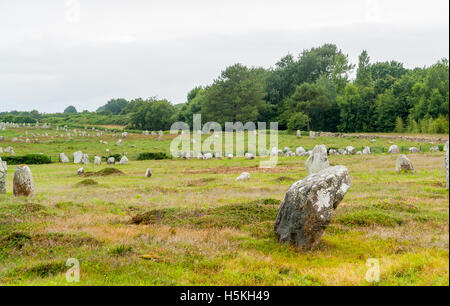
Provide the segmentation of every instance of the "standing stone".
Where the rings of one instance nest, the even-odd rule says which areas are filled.
[[[149,167],[146,171],[145,176],[146,178],[150,178],[152,175],[152,171]]]
[[[311,131],[309,133],[310,139],[314,139],[315,137],[315,132]]]
[[[318,244],[325,230],[332,218],[333,212],[337,207],[344,197],[351,185],[351,180],[349,176],[347,168],[343,166],[338,166],[334,167],[330,167],[293,184],[286,193],[284,200],[280,207],[274,226],[275,233],[280,242],[285,243],[289,243],[307,250],[312,248]]]
[[[297,138],[300,138],[301,136],[301,131],[299,130],[297,130],[297,135],[296,133]]]
[[[296,155],[299,156],[304,156],[304,155],[306,152],[304,148],[303,147],[299,147],[297,148],[296,149]]]
[[[114,165],[115,163],[115,158],[113,157],[109,157],[107,160],[107,164],[110,165]]]
[[[347,154],[350,155],[355,155],[356,153],[356,151],[354,147],[352,146],[347,146],[346,149]]]
[[[396,145],[392,145],[389,149],[388,153],[391,154],[399,154],[400,152],[400,150],[398,146]]]
[[[317,173],[329,167],[329,163],[327,154],[327,150],[325,145],[318,145],[313,149],[312,153],[306,162],[306,168],[308,175],[310,175],[314,173]]]
[[[207,160],[209,160],[213,158],[213,154],[211,153],[205,153],[204,155],[204,159]]]
[[[127,165],[129,162],[128,158],[125,156],[123,156],[120,161],[119,164],[122,165]]]
[[[81,160],[81,164],[89,164],[90,162],[88,154],[83,154]]]
[[[401,172],[403,171],[408,172],[414,172],[414,168],[411,162],[407,157],[407,156],[402,154],[402,155],[399,156],[396,162],[396,172],[400,173]]]
[[[249,160],[255,159],[255,158],[254,154],[250,153],[246,153],[245,156],[246,159]]]
[[[101,165],[101,158],[99,156],[95,156],[94,159],[94,165]]]
[[[229,159],[233,159],[234,155],[233,157],[233,153],[232,155],[231,153],[227,155],[228,160]]]
[[[68,157],[63,153],[60,153],[59,155],[59,159],[61,163],[68,163],[70,162]]]
[[[236,178],[236,181],[246,181],[250,179],[250,174],[247,172],[243,172],[241,175]]]
[[[82,151],[78,151],[73,154],[74,160],[74,164],[78,164],[81,163],[81,162],[83,155]]]
[[[119,139],[116,143],[116,145],[120,146],[121,144],[122,146],[122,139]]]
[[[24,196],[28,197],[33,195],[34,191],[34,184],[32,175],[31,171],[29,167],[25,165],[21,165],[16,168],[14,175],[13,182],[13,192],[15,196]]]
[[[77,171],[77,174],[80,175],[86,174],[85,173],[85,171],[83,167],[81,169],[80,167]]]
[[[414,147],[410,147],[409,150],[410,153],[420,153],[420,150],[418,148]]]
[[[6,192],[6,188],[7,170],[7,163],[5,162],[0,158],[0,194],[5,194]]]
[[[371,150],[370,147],[365,147],[362,152],[362,154],[366,155],[370,155],[371,154]]]

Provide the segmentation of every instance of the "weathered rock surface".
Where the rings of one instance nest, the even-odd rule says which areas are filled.
[[[324,169],[328,168],[330,166],[329,163],[327,154],[327,150],[325,145],[317,145],[313,150],[309,158],[307,159],[306,164],[306,168],[308,175],[310,175],[314,173],[317,173]]]
[[[101,157],[97,156],[95,156],[94,159],[94,165],[101,165]]]
[[[389,154],[399,154],[400,152],[400,150],[398,146],[397,145],[394,145],[390,146],[390,147],[388,151]]]
[[[306,151],[303,147],[300,147],[296,148],[296,155],[299,156],[303,156],[306,152]]]
[[[351,181],[347,168],[343,166],[336,166],[325,169],[293,184],[286,193],[285,198],[280,207],[274,226],[275,233],[281,243],[287,243],[307,249],[312,248],[318,244],[325,230],[332,218],[333,212],[342,200],[350,187]]]
[[[243,172],[241,175],[236,178],[236,181],[246,181],[250,179],[250,174],[246,172]]]
[[[7,163],[5,162],[0,158],[0,194],[5,194],[6,192],[6,188],[7,170]]]
[[[409,150],[410,153],[420,153],[420,150],[418,148],[414,147],[410,147]]]
[[[83,154],[81,160],[81,164],[89,164],[90,162],[90,160],[88,154]]]
[[[396,165],[396,172],[400,173],[401,172],[403,171],[408,172],[414,172],[414,168],[411,162],[407,157],[406,155],[402,154],[397,158]]]
[[[81,162],[83,155],[82,151],[78,151],[73,154],[74,160],[74,164],[78,164],[81,163]]]
[[[120,161],[119,164],[122,165],[127,165],[129,162],[128,158],[125,156],[123,156]]]
[[[246,159],[248,160],[255,159],[255,158],[254,154],[250,153],[246,153],[245,156]]]
[[[34,191],[34,183],[31,171],[29,167],[25,165],[21,165],[16,168],[14,175],[13,182],[13,192],[15,196],[24,196],[28,197],[33,195]]]
[[[69,158],[64,154],[66,153],[60,153],[59,155],[59,159],[61,163],[68,163],[70,162]]]
[[[346,149],[347,154],[350,155],[355,155],[356,153],[356,151],[354,147],[352,146],[347,146]]]

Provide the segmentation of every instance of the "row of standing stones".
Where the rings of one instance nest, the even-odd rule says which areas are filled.
[[[313,248],[319,243],[324,232],[332,219],[334,211],[343,199],[351,185],[351,179],[346,166],[338,166],[330,167],[326,146],[320,145],[314,148],[306,162],[307,177],[293,184],[288,190],[280,207],[275,221],[274,230],[278,240],[282,243],[288,243],[306,250]],[[31,196],[34,191],[34,184],[30,169],[25,165],[21,165],[15,171],[13,183],[15,196]],[[414,171],[412,164],[405,155],[399,155],[396,165],[396,171]],[[6,163],[0,160],[0,193],[6,193],[6,174],[7,170]],[[445,162],[447,187],[448,189],[449,153],[449,142],[445,146]],[[245,181],[250,179],[250,173],[244,172],[235,181]],[[152,174],[151,170],[147,169],[145,176],[149,178]]]

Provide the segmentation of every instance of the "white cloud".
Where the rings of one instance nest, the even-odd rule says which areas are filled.
[[[301,1],[295,0],[275,1],[247,0],[212,1],[208,0],[174,1],[159,1],[79,0],[79,15],[69,11],[75,7],[77,0],[66,1],[54,0],[29,1],[21,0],[0,0],[0,111],[15,109],[26,110],[37,108],[42,111],[61,111],[70,103],[79,108],[93,110],[114,96],[127,98],[157,96],[166,98],[178,103],[184,101],[187,92],[196,85],[209,83],[228,65],[239,62],[249,65],[269,67],[288,52],[298,54],[303,49],[329,42],[335,43],[352,57],[354,63],[362,49],[367,49],[373,60],[399,60],[409,67],[429,65],[443,57],[448,57],[448,1],[432,0],[426,1],[349,0],[343,1]]]

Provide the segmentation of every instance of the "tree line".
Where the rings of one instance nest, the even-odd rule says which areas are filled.
[[[186,103],[174,105],[164,99],[153,98],[144,99],[140,98],[129,101],[122,99],[112,99],[94,113],[88,113],[94,124],[102,124],[97,121],[109,120],[116,124],[123,123],[132,129],[153,130],[168,130],[173,122],[182,121],[192,126],[193,115],[201,113],[203,122],[215,121],[222,125],[226,122],[279,122],[279,129],[339,132],[402,132],[425,133],[449,133],[449,64],[447,59],[443,59],[429,67],[406,69],[402,63],[394,61],[372,63],[366,50],[361,53],[357,66],[349,62],[348,55],[344,53],[334,44],[326,44],[319,47],[305,50],[296,57],[289,54],[280,59],[273,68],[267,69],[236,64],[228,67],[209,85],[196,87],[188,93]],[[23,121],[26,116],[34,119],[41,114],[35,111],[27,115],[21,114],[14,119]],[[72,116],[78,114],[72,105],[61,116]],[[11,113],[0,113],[0,121],[7,116]],[[356,68],[356,76],[353,80],[350,76]]]

